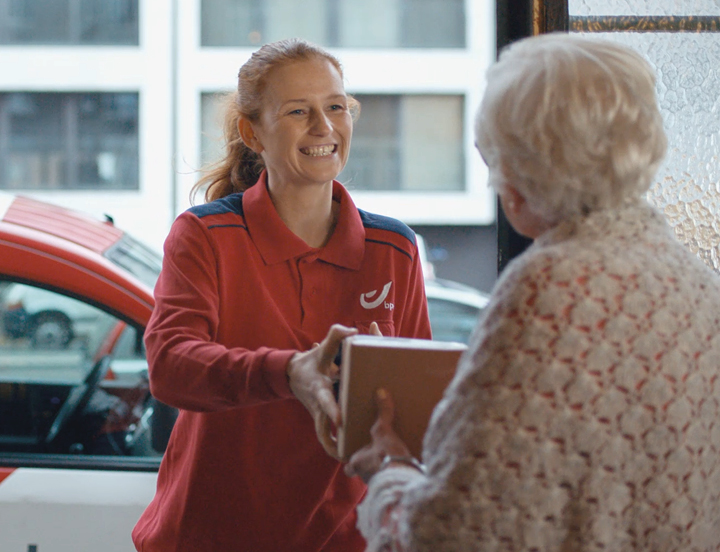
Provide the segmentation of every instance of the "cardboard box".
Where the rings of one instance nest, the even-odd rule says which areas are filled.
[[[454,375],[459,358],[468,347],[462,343],[446,342],[417,339],[357,335],[348,338],[343,342],[340,369],[340,384],[339,403],[342,413],[343,425],[337,431],[339,456],[346,461],[356,451],[371,442],[370,430],[377,418],[376,390],[381,387],[387,389],[392,396],[395,406],[394,429],[407,445],[414,456],[420,458],[423,438],[433,409],[442,397],[444,391]]]

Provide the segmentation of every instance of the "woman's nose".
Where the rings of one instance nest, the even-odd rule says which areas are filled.
[[[327,134],[331,132],[333,128],[331,122],[325,113],[317,111],[313,113],[311,121],[311,131],[315,134],[323,135]]]

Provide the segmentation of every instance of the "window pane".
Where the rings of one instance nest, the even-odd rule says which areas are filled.
[[[20,283],[4,281],[0,283],[0,452],[18,452],[134,456],[158,455],[159,451],[153,451],[148,420],[151,414],[146,362],[141,332],[94,306],[56,292]]]
[[[138,189],[138,95],[130,93],[65,94],[61,93],[0,93],[0,189]]]
[[[202,46],[252,46],[294,36],[298,36],[326,46],[400,48],[465,48],[465,0],[365,0],[361,2],[354,0],[305,0],[301,2],[294,0],[202,0]]]
[[[339,178],[350,190],[402,190],[401,159],[401,143],[400,112],[401,96],[390,95],[386,96],[364,95],[355,95],[361,104],[361,114],[354,127],[351,149],[347,164]]]
[[[658,76],[658,92],[669,143],[666,158],[648,195],[649,200],[662,210],[680,240],[716,271],[720,271],[720,227],[717,222],[720,211],[720,162],[718,146],[720,142],[720,102],[717,91],[720,87],[720,76],[716,69],[720,64],[720,35],[713,33],[613,34],[609,38],[623,42],[643,52],[655,66]]]
[[[401,149],[403,189],[415,191],[458,191],[464,188],[463,112],[463,96],[426,96],[403,96],[401,115],[402,132]]]
[[[345,47],[362,47],[395,48],[401,48],[402,0],[366,0],[359,2],[352,0],[339,0],[339,45]],[[377,16],[382,13],[382,17]]]
[[[465,48],[465,5],[464,0],[405,0],[403,4],[402,47],[441,48],[453,47],[455,48]]]
[[[138,0],[0,0],[0,44],[87,44],[138,45]]]
[[[451,191],[464,190],[463,108],[463,96],[419,95],[356,95],[362,106],[361,115],[355,126],[351,151],[347,166],[339,179],[351,189],[362,190]]]
[[[154,288],[160,273],[162,266],[162,257],[142,243],[126,234],[103,254],[110,261],[128,271],[150,287]]]
[[[312,42],[320,44],[330,44],[327,33],[330,22],[328,15],[328,0],[303,0],[299,2],[295,0],[262,0],[263,11],[264,31],[262,35],[262,42],[266,43],[292,37],[301,37]]]
[[[263,30],[263,12],[260,0],[202,0],[201,5],[201,42],[203,46],[253,46],[267,41],[262,38]]]
[[[82,0],[79,15],[79,27],[80,33],[78,43],[85,44],[139,45],[138,12],[138,0]],[[77,4],[77,0],[71,0],[71,4]]]

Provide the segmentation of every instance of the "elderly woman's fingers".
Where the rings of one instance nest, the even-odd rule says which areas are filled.
[[[406,445],[395,432],[392,426],[394,415],[394,404],[390,393],[381,387],[376,393],[376,402],[378,410],[378,417],[371,429],[372,442],[353,454],[345,468],[345,473],[349,476],[358,476],[367,482],[379,469],[383,459],[386,455],[401,456],[409,456],[410,452]]]
[[[376,392],[376,404],[378,408],[378,418],[388,425],[392,425],[394,417],[394,402],[389,392],[383,388],[379,388]]]
[[[349,461],[344,468],[344,472],[348,477],[359,476],[362,480],[366,482],[377,472],[384,457],[384,452],[380,450],[376,449],[374,445],[368,445],[353,454]]]
[[[369,334],[372,335],[379,336],[383,336],[382,332],[380,330],[378,323],[374,321],[370,323],[369,330]]]
[[[389,436],[395,434],[392,425],[394,417],[394,404],[392,398],[387,390],[381,388],[376,391],[376,395],[375,399],[378,410],[378,416],[370,431],[373,441],[378,444],[382,444]]]

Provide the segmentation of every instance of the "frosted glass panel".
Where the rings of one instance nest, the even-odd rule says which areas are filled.
[[[568,0],[569,16],[686,16],[690,15],[699,16],[713,16],[720,15],[720,0]]]
[[[609,39],[631,46],[643,53],[655,67],[658,77],[658,93],[669,142],[667,155],[647,198],[662,211],[680,239],[711,267],[720,273],[720,94],[720,71],[720,33],[598,33],[590,36]]]

